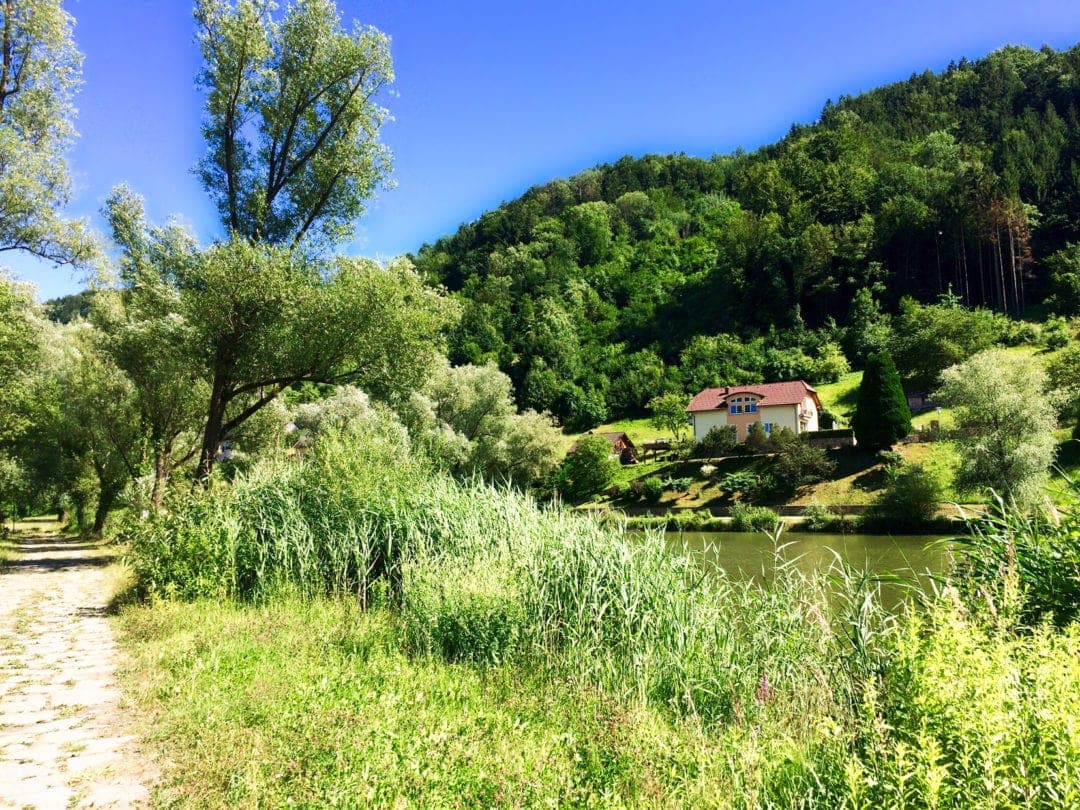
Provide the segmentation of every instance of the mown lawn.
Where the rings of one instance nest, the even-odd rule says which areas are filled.
[[[611,421],[598,426],[584,433],[567,433],[565,437],[565,448],[569,449],[572,444],[589,433],[595,434],[617,432],[625,432],[641,453],[642,444],[646,441],[657,438],[674,439],[674,434],[670,431],[653,427],[648,416],[627,418]],[[684,439],[690,435],[689,424],[682,435]]]
[[[857,395],[862,376],[862,371],[855,371],[842,376],[837,382],[815,386],[824,408],[838,418],[845,426],[849,425],[857,404]]]

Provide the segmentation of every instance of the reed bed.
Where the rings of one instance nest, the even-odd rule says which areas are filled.
[[[980,806],[1057,806],[1079,799],[1080,725],[1080,636],[1074,624],[1005,625],[986,620],[997,592],[986,584],[1022,566],[1005,564],[1025,542],[1000,540],[1004,530],[1031,537],[1033,526],[1000,516],[976,531],[965,553],[989,555],[959,590],[946,582],[893,614],[882,609],[875,579],[837,564],[828,572],[806,574],[781,561],[765,584],[737,580],[671,553],[659,532],[627,533],[626,526],[539,504],[527,494],[475,480],[460,482],[430,470],[377,437],[328,436],[300,463],[266,463],[232,483],[173,502],[164,516],[131,528],[131,561],[142,588],[151,595],[235,602],[261,609],[286,599],[346,601],[385,620],[402,652],[418,661],[482,673],[528,672],[533,688],[598,695],[631,713],[635,707],[679,729],[697,728],[718,760],[708,769],[728,798],[715,806],[839,807],[872,806],[962,807],[973,797]],[[1072,523],[1038,523],[1038,550],[1070,543]],[[632,754],[617,771],[631,784]],[[692,796],[707,795],[695,781]]]

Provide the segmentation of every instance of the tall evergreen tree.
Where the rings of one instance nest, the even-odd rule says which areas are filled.
[[[859,444],[871,450],[888,448],[911,431],[911,415],[895,364],[888,352],[883,351],[869,356],[858,393],[857,408],[853,422],[856,438]]]

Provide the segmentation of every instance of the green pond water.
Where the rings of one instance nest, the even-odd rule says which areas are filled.
[[[666,537],[669,548],[676,553],[688,552],[705,567],[721,567],[730,575],[759,580],[769,578],[779,561],[793,564],[806,572],[826,569],[839,558],[858,570],[865,570],[876,576],[896,575],[904,580],[926,582],[930,576],[947,574],[951,563],[951,552],[940,536],[785,533],[781,535],[779,546],[775,548],[771,539],[761,534],[726,532],[668,532]],[[901,589],[887,584],[882,590],[886,602],[893,602],[899,597]]]

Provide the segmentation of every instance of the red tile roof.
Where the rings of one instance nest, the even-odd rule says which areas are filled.
[[[820,401],[814,388],[803,381],[794,381],[753,385],[733,386],[706,389],[694,396],[686,410],[690,412],[710,411],[724,408],[729,397],[744,394],[754,394],[762,398],[758,402],[759,408],[778,405],[792,405],[801,403],[806,396],[810,396],[820,408]]]

